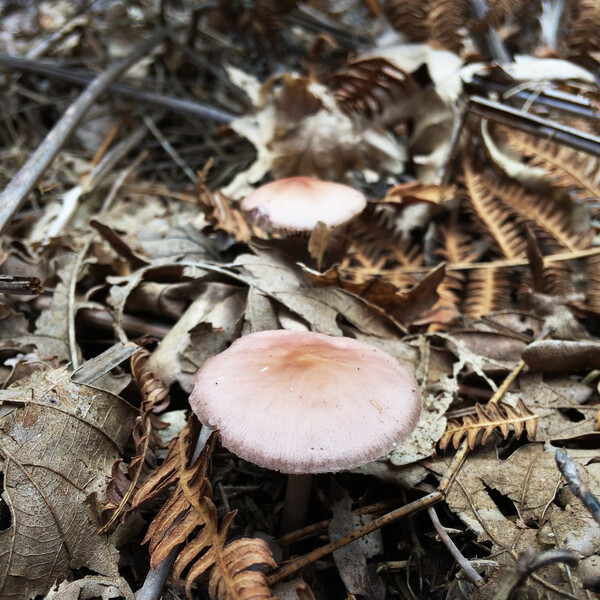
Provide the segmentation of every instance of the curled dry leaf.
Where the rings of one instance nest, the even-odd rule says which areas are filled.
[[[109,578],[94,576],[88,576],[81,579],[69,582],[65,581],[49,591],[43,600],[94,600],[99,598],[102,600],[111,600],[115,598],[127,598],[127,600],[133,600],[134,596],[125,580],[121,579],[114,580]]]
[[[320,84],[308,78],[287,74],[272,78],[263,85],[256,101],[256,112],[236,119],[231,124],[232,129],[250,141],[257,148],[257,159],[247,170],[236,176],[223,192],[227,196],[238,199],[251,191],[251,185],[263,178],[269,171],[277,178],[298,175],[307,175],[329,180],[338,180],[343,178],[350,167],[369,167],[388,170],[396,174],[403,171],[406,152],[403,145],[388,132],[372,127],[358,119],[352,118],[341,111],[332,92]]]
[[[0,451],[4,476],[4,491],[2,496],[11,513],[11,526],[0,533],[0,597],[7,600],[23,599],[47,592],[56,581],[61,581],[70,575],[72,569],[84,568],[114,579],[119,578],[118,553],[107,536],[98,534],[96,525],[83,502],[93,493],[103,496],[113,462],[119,458],[133,426],[136,410],[118,397],[107,392],[71,382],[67,369],[47,370],[40,369],[11,388],[0,392]]]

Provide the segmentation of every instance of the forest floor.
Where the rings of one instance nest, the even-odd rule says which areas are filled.
[[[302,599],[595,598],[600,591],[600,239],[600,92],[598,84],[600,16],[595,2],[500,0],[226,1],[0,1],[0,231],[0,483],[0,598],[8,600],[119,598]],[[222,358],[235,382],[228,395],[273,405],[256,414],[233,411],[233,419],[263,440],[234,443],[222,424],[222,442],[197,420],[188,401],[196,372],[242,337],[271,330],[318,333],[352,345],[354,339],[413,372],[423,406],[417,427],[378,461],[353,460],[312,477],[306,523],[281,531],[287,475],[246,460],[261,441],[275,447],[278,411],[291,429],[285,436],[303,441],[310,403],[283,410],[289,395],[266,385],[251,394],[240,364]],[[339,438],[356,444],[369,427],[358,411],[367,402],[374,417],[389,410],[377,376],[367,372],[354,382],[327,362],[298,370],[303,358],[281,370],[311,397],[324,393],[324,404],[355,398],[339,416],[324,419]],[[317,179],[352,187],[347,199],[295,197],[290,220],[277,221],[274,204],[251,210],[241,202],[262,184],[297,177],[280,185],[312,190]],[[360,206],[353,214],[332,218],[322,207],[347,208],[351,201]],[[325,390],[323,370],[333,371],[333,392]],[[244,361],[264,360],[250,351]]]

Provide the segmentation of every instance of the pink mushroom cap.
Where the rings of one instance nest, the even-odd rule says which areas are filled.
[[[195,376],[189,403],[201,422],[220,431],[222,444],[236,455],[257,465],[286,473],[308,473],[331,472],[353,468],[375,460],[392,450],[396,443],[403,441],[415,429],[421,410],[421,394],[412,372],[390,354],[369,344],[345,337],[335,337],[317,333],[278,330],[253,333],[238,339],[224,352],[207,360]]]
[[[266,228],[295,231],[312,231],[319,221],[330,227],[336,227],[349,221],[366,207],[366,198],[362,193],[346,185],[303,176],[298,176],[274,181],[258,188],[249,194],[241,203],[242,210],[251,214],[258,223]]]

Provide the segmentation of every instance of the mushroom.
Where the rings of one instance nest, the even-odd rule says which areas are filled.
[[[345,224],[365,209],[366,199],[362,193],[346,185],[304,176],[297,176],[274,181],[258,188],[249,194],[241,203],[242,210],[250,214],[261,227],[274,231],[283,230],[306,233],[311,232],[320,221],[331,228]]]
[[[310,474],[351,469],[381,457],[406,438],[416,426],[421,410],[421,395],[413,374],[394,357],[377,347],[350,338],[330,336],[318,333],[276,330],[252,333],[235,341],[227,350],[207,360],[194,377],[190,403],[199,420],[210,428],[219,430],[222,445],[238,456],[260,466],[290,474],[281,521],[281,530],[288,531],[304,524],[310,491]]]

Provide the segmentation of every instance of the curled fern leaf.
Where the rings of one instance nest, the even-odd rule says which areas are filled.
[[[454,420],[448,421],[446,429],[439,442],[440,450],[445,450],[451,443],[456,450],[466,435],[469,448],[473,450],[481,433],[480,443],[484,445],[497,427],[506,440],[512,427],[515,433],[515,437],[519,440],[524,430],[530,440],[535,440],[538,422],[538,416],[529,410],[520,398],[516,408],[503,403],[491,403],[485,409],[479,402],[475,406],[476,414],[463,417],[462,421]]]
[[[265,574],[259,570],[249,570],[258,565],[276,567],[269,545],[262,539],[256,538],[241,538],[226,545],[222,552],[220,559],[215,565],[211,574],[209,585],[209,594],[211,599],[230,600],[275,600],[269,587]]]

